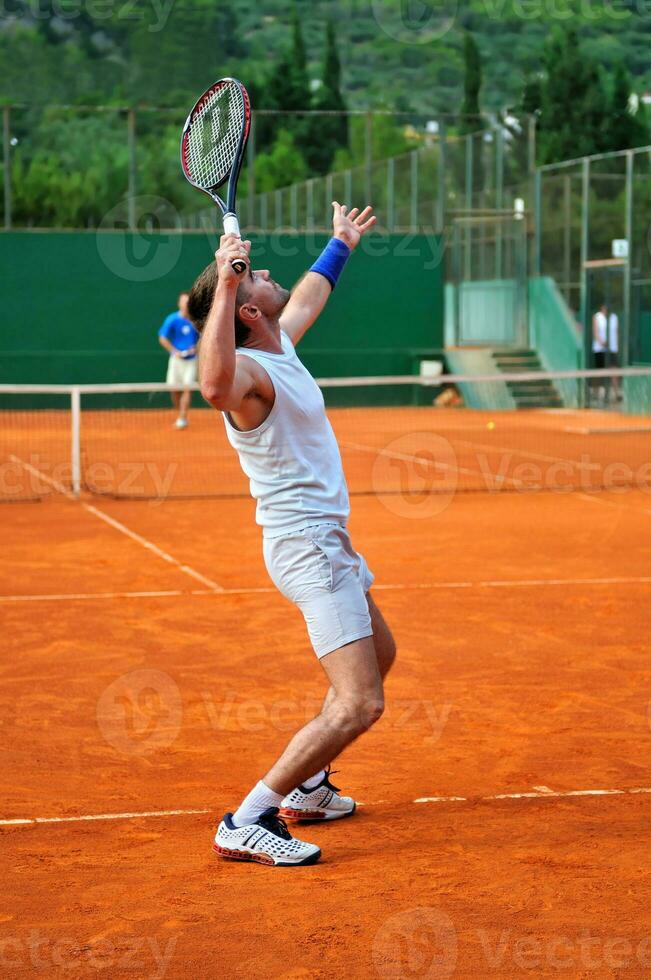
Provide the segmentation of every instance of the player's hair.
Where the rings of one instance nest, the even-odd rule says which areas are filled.
[[[211,307],[218,280],[217,264],[213,261],[203,270],[194,283],[189,294],[188,303],[188,315],[199,333],[202,333]],[[241,321],[236,312],[235,317],[235,338],[236,346],[243,346],[250,335],[250,328]],[[248,288],[246,277],[238,286],[236,301],[236,309],[248,300]]]

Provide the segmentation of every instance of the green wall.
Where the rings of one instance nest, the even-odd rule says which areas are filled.
[[[197,273],[211,260],[218,239],[206,234],[130,234],[119,232],[23,232],[0,232],[0,262],[5,324],[0,345],[0,383],[99,383],[165,380],[166,355],[157,342],[156,332],[166,314],[174,309],[178,291],[189,287]],[[376,236],[366,238],[351,260],[326,311],[301,344],[301,355],[314,374],[328,376],[410,373],[417,369],[418,355],[443,348],[443,294],[440,240],[425,236]],[[258,236],[253,242],[253,267],[268,268],[282,284],[292,285],[312,263],[327,240],[324,236],[285,235]]]

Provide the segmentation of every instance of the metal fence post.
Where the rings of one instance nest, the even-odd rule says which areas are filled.
[[[444,123],[440,121],[439,128],[439,155],[438,178],[437,213],[437,230],[439,234],[443,234],[445,229],[446,213],[446,168],[447,164],[446,141],[446,132]]]
[[[251,115],[251,122],[247,152],[247,192],[248,212],[247,216],[249,225],[251,226],[255,208],[255,169],[256,147],[257,114],[254,110]]]
[[[326,228],[330,222],[330,208],[333,197],[333,177],[332,173],[328,173],[325,180],[325,213],[324,218]],[[350,208],[350,204],[347,206]]]
[[[290,189],[290,223],[292,228],[296,231],[298,224],[298,184],[293,184]]]
[[[128,110],[127,118],[128,140],[128,193],[127,203],[128,213],[128,226],[130,230],[134,230],[137,224],[135,199],[136,195],[137,183],[136,154],[136,123],[135,110],[132,108]]]
[[[282,225],[282,189],[276,189],[275,194],[275,229],[272,230],[278,231]]]
[[[570,296],[569,287],[571,280],[571,176],[566,174],[563,178],[564,188],[563,199],[564,197],[563,220],[564,229],[563,242],[563,266],[564,272],[565,294],[566,299],[569,303]]]
[[[306,184],[306,230],[313,230],[314,224],[314,179],[309,179]]]
[[[495,144],[495,206],[497,210],[502,210],[504,206],[504,144],[503,131],[501,127],[497,127],[493,132]],[[503,267],[503,228],[501,220],[498,220],[496,234],[495,267],[495,278],[506,278],[505,271]]]
[[[591,361],[592,349],[592,333],[589,312],[587,308],[588,290],[586,262],[589,258],[589,201],[590,179],[590,158],[583,158],[582,165],[582,216],[581,247],[580,251],[581,259],[580,302],[580,317],[583,328],[583,363],[582,367],[587,368]],[[583,397],[585,402],[587,392],[584,388]]]
[[[634,150],[629,150],[626,155],[625,223],[625,237],[628,243],[628,253],[624,269],[624,326],[620,343],[622,358],[621,366],[629,366],[631,359],[631,342],[632,324],[631,320],[632,302],[632,279],[633,247],[634,162]]]
[[[370,111],[366,113],[365,122],[365,192],[366,204],[370,203],[373,197],[372,190],[373,147],[373,115]]]
[[[416,234],[418,230],[418,210],[419,194],[418,181],[419,177],[418,168],[418,150],[411,151],[411,165],[410,169],[411,185],[411,196],[410,217],[411,233]]]
[[[12,222],[12,196],[11,173],[11,149],[10,126],[10,119],[11,107],[7,105],[3,107],[3,157],[4,179],[4,228],[7,230],[11,228]]]
[[[541,276],[542,272],[542,256],[541,254],[542,244],[542,178],[543,172],[537,168],[533,177],[534,188],[533,193],[534,227],[534,275]]]
[[[473,168],[474,164],[473,155],[473,148],[472,134],[467,134],[464,144],[465,152],[465,209],[468,211],[472,210],[473,202]]]

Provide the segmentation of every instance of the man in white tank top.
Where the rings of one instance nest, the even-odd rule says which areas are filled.
[[[350,210],[334,201],[333,239],[291,293],[273,280],[267,270],[250,270],[250,242],[223,235],[216,257],[194,284],[189,301],[190,316],[202,336],[200,347],[200,379],[203,396],[223,414],[227,435],[239,458],[257,503],[256,520],[262,526],[264,559],[272,581],[303,613],[312,645],[330,684],[320,713],[293,736],[283,753],[233,813],[225,814],[215,837],[214,850],[222,856],[277,865],[311,864],[321,856],[319,848],[291,837],[283,820],[331,820],[354,814],[355,801],[340,795],[329,779],[329,766],[342,750],[380,718],[384,708],[383,679],[395,659],[395,641],[369,591],[373,578],[363,557],[354,550],[348,533],[349,499],[338,446],[326,414],[321,392],[293,349],[321,313],[352,250],[375,222],[371,208]],[[231,265],[236,258],[245,261],[247,270],[239,277]]]

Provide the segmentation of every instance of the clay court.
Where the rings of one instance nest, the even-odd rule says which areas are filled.
[[[275,592],[264,569],[251,501],[230,495],[220,499],[119,500],[88,495],[73,499],[51,488],[42,501],[5,504],[0,598],[4,625],[3,706],[5,754],[0,842],[13,896],[0,915],[3,975],[146,977],[474,977],[646,977],[651,971],[651,879],[647,870],[651,819],[648,604],[651,587],[651,495],[636,487],[606,490],[429,494],[411,499],[395,491],[354,496],[351,534],[377,576],[374,593],[397,637],[400,658],[387,683],[388,710],[377,727],[339,759],[335,782],[363,803],[353,820],[302,828],[302,836],[322,847],[322,862],[306,869],[276,869],[219,861],[210,850],[216,821],[264,771],[294,730],[316,709],[326,686],[297,612]]]

